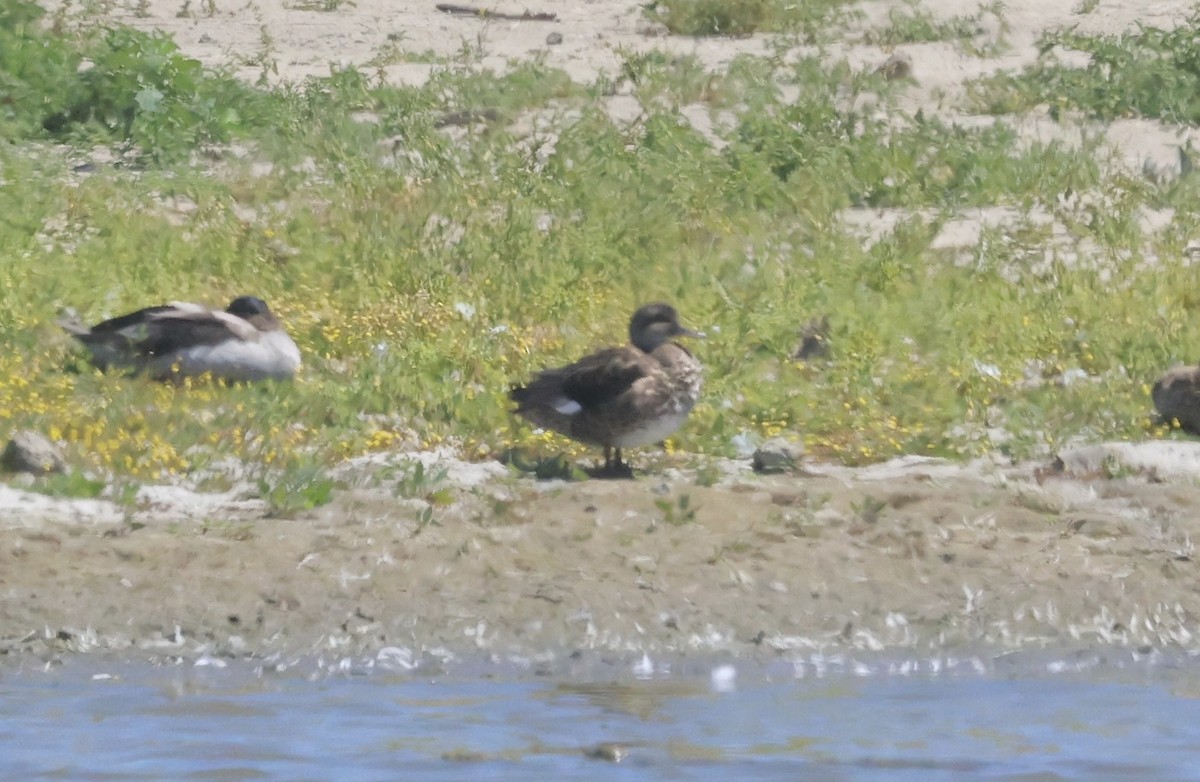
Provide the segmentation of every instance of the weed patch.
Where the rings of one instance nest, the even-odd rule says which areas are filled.
[[[269,513],[274,516],[286,516],[316,508],[326,504],[332,500],[336,483],[326,475],[327,468],[322,464],[305,462],[295,458],[258,481],[258,487],[262,498],[268,503]]]
[[[199,144],[227,142],[257,109],[257,95],[229,76],[206,71],[199,62],[183,55],[171,39],[163,33],[144,33],[125,26],[107,26],[71,34],[57,34],[41,26],[42,9],[25,0],[15,0],[0,11],[0,114],[8,135],[23,139],[45,135],[58,139],[82,137],[131,142],[146,156],[157,162],[180,160]]]
[[[985,15],[991,13],[1000,16],[1000,9],[995,6],[981,8],[973,13],[940,19],[913,1],[904,6],[889,8],[887,25],[875,30],[868,31],[864,36],[864,42],[881,46],[894,46],[903,44],[948,41],[968,41],[983,33],[984,29],[981,23]]]
[[[1200,120],[1200,12],[1196,12],[1170,31],[1141,24],[1134,32],[1106,35],[1091,35],[1068,30],[1047,33],[1039,40],[1039,62],[1017,75],[1004,74],[979,81],[970,87],[976,107],[995,113],[1018,113],[1046,103],[1055,114],[1067,109],[1105,120],[1134,115],[1192,124]],[[1076,67],[1060,63],[1057,52],[1085,53],[1088,59],[1086,66]]]
[[[734,0],[730,3],[719,0],[655,0],[644,7],[650,19],[663,23],[671,33],[694,36],[713,36],[717,35],[740,36],[760,32],[799,32],[808,40],[813,40],[835,20],[845,18],[847,4],[841,0],[812,0],[796,3],[784,2],[780,0]]]

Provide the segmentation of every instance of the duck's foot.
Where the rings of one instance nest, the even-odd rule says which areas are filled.
[[[589,477],[596,479],[632,479],[634,475],[632,468],[626,464],[622,462],[602,465],[598,465],[589,469],[585,470]]]
[[[605,460],[604,465],[595,467],[587,471],[588,475],[593,478],[606,479],[630,479],[634,478],[632,468],[623,461],[620,449],[605,446]]]

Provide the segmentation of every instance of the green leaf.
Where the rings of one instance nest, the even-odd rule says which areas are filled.
[[[154,113],[159,109],[164,97],[163,93],[154,87],[145,87],[135,97],[135,101],[143,112]]]

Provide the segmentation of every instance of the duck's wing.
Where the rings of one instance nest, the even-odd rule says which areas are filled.
[[[610,348],[592,354],[570,365],[541,371],[527,385],[511,388],[510,397],[517,404],[516,412],[538,426],[575,436],[577,425],[585,411],[594,411],[619,398],[651,371],[647,364],[653,360],[639,350],[632,348]]]
[[[257,341],[259,331],[242,319],[224,312],[211,310],[195,305],[183,306],[173,305],[165,309],[151,313],[144,321],[133,326],[125,332],[143,355],[166,356],[193,348],[217,345],[233,341]]]
[[[58,324],[72,335],[83,338],[88,336],[99,338],[124,335],[129,330],[147,322],[152,315],[173,309],[172,305],[159,305],[142,309],[106,320],[89,327],[73,312],[59,319]]]
[[[610,348],[592,354],[562,369],[562,392],[585,408],[601,405],[620,396],[630,389],[636,382],[650,374],[652,361],[643,351],[632,348]]]
[[[170,305],[160,305],[146,308],[110,319],[89,327],[74,313],[67,313],[57,321],[61,327],[87,347],[91,354],[92,363],[103,371],[114,366],[138,368],[144,359],[138,341],[144,333],[151,316],[171,309]]]
[[[260,330],[246,319],[221,310],[214,310],[198,305],[174,301],[166,310],[150,314],[149,320],[159,322],[166,328],[176,330],[182,333],[192,329],[198,335],[196,344],[213,344],[234,339],[242,341],[256,341]]]
[[[518,404],[517,413],[525,413],[540,410],[553,410],[562,415],[571,416],[585,409],[600,406],[628,391],[636,382],[649,374],[652,360],[642,352],[632,348],[610,348],[592,354],[570,365],[539,372],[526,386],[512,388],[510,398]]]

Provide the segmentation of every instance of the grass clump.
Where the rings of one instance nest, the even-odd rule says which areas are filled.
[[[327,468],[324,464],[293,458],[258,481],[260,496],[268,503],[268,513],[273,516],[287,516],[317,508],[330,502],[333,498],[335,482],[326,475]]]
[[[245,122],[244,114],[255,110],[257,95],[231,77],[204,70],[198,61],[184,56],[167,34],[141,32],[125,26],[104,26],[67,34],[42,25],[43,10],[28,0],[12,0],[0,12],[0,128],[13,138],[83,139],[128,141],[157,162],[180,159],[198,144],[227,142]]]
[[[866,31],[863,42],[888,47],[907,44],[953,41],[965,44],[986,33],[984,22],[988,16],[994,17],[1002,37],[1006,29],[1002,3],[996,2],[981,5],[975,12],[940,19],[914,1],[902,7],[889,8],[887,25],[879,29]],[[980,55],[993,50],[1001,43],[999,39],[986,48],[977,50]]]
[[[765,26],[780,24],[777,18],[780,9],[770,0],[740,0],[736,2],[722,2],[718,0],[661,0],[648,7],[652,17],[664,23],[672,33],[696,36],[727,35],[747,35],[762,30]]]
[[[845,0],[802,0],[798,2],[786,2],[782,0],[733,0],[727,3],[720,0],[654,0],[644,7],[647,15],[653,20],[664,24],[671,33],[692,36],[742,36],[760,32],[798,32],[812,41],[834,20],[846,14]]]
[[[802,202],[808,210],[834,210],[850,206],[893,207],[950,207],[1035,199],[1050,200],[1065,189],[1095,184],[1099,174],[1090,149],[1073,150],[1056,143],[1018,146],[1014,130],[1000,123],[970,130],[919,114],[901,119],[876,112],[871,98],[884,88],[873,74],[852,73],[843,65],[827,66],[812,58],[791,65],[785,78],[801,92],[795,101],[781,102],[769,95],[769,106],[742,113],[731,142],[722,154],[735,173],[730,185],[745,189],[745,196],[761,208],[795,207]],[[841,87],[837,93],[827,89],[831,79]]]
[[[1190,124],[1200,121],[1200,11],[1195,11],[1179,25],[1169,30],[1139,24],[1135,31],[1109,35],[1089,35],[1070,30],[1048,32],[1039,40],[1039,62],[1016,75],[1002,74],[972,84],[973,100],[980,109],[996,113],[1022,112],[1044,103],[1055,113],[1071,109],[1092,117],[1109,120],[1129,116],[1140,116]],[[1060,51],[1087,54],[1088,63],[1083,68],[1061,63],[1055,54]]]
[[[34,486],[39,492],[50,496],[77,499],[94,499],[100,496],[106,487],[106,482],[90,478],[80,471],[72,471],[48,476]]]

